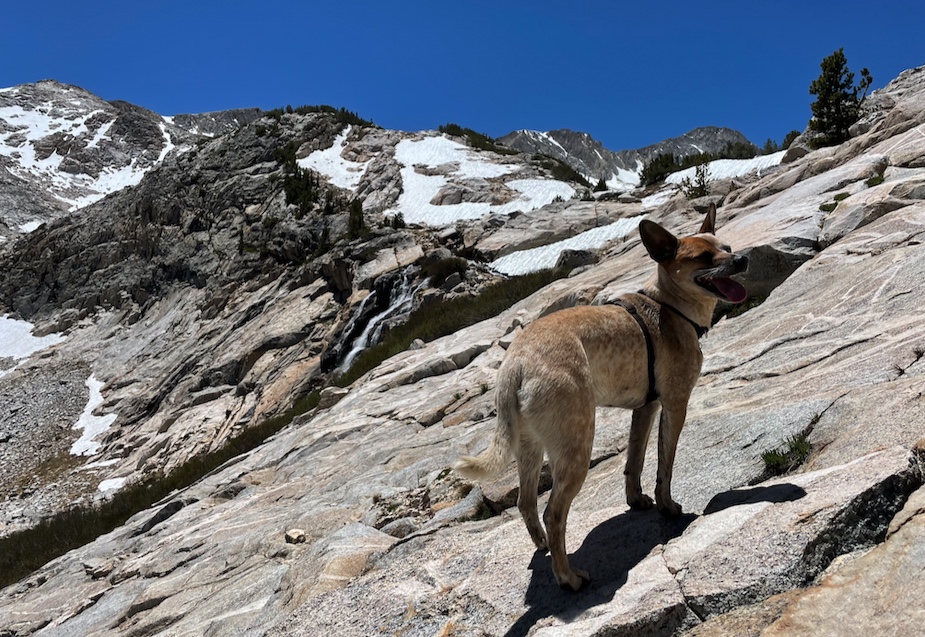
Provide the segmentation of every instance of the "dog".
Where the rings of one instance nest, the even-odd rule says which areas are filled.
[[[746,299],[745,287],[729,278],[747,270],[747,257],[735,254],[715,237],[716,208],[711,205],[697,235],[679,239],[657,223],[642,219],[638,229],[647,254],[657,263],[656,275],[641,292],[623,295],[612,304],[574,307],[554,312],[529,324],[512,342],[498,371],[496,389],[497,425],[490,445],[479,457],[464,456],[453,467],[465,479],[484,480],[500,473],[514,456],[519,476],[518,508],[536,548],[550,551],[555,579],[561,587],[577,590],[589,579],[587,572],[570,567],[565,546],[566,520],[570,506],[589,470],[595,424],[595,408],[599,405],[633,409],[625,471],[626,500],[632,509],[657,508],[665,516],[680,516],[682,508],[671,498],[671,480],[676,448],[685,419],[690,395],[700,375],[702,356],[699,340],[710,325],[717,300],[738,303]],[[640,480],[649,433],[659,408],[658,466],[654,500],[642,492]],[[537,510],[538,483],[546,451],[554,481],[541,526]]]

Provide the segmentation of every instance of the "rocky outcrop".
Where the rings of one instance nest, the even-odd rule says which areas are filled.
[[[498,140],[502,144],[522,152],[546,155],[562,161],[594,184],[602,178],[609,182],[623,182],[622,190],[636,185],[627,173],[638,173],[643,165],[660,155],[670,153],[680,158],[701,153],[719,153],[729,144],[751,144],[741,133],[727,128],[711,127],[701,127],[691,130],[683,135],[635,150],[622,150],[617,152],[604,148],[602,144],[586,133],[564,129],[542,132],[527,130],[514,131]]]
[[[678,452],[672,493],[687,512],[677,521],[627,509],[621,487],[630,414],[599,408],[591,470],[570,514],[567,540],[574,562],[591,573],[591,583],[575,595],[556,587],[546,554],[535,552],[516,510],[516,472],[513,466],[493,483],[468,484],[448,469],[455,458],[485,448],[495,423],[492,390],[503,353],[523,325],[550,311],[578,303],[605,303],[651,276],[652,265],[635,236],[600,250],[600,259],[487,320],[392,357],[264,443],[128,520],[114,531],[52,562],[0,593],[0,614],[6,634],[364,634],[619,635],[830,634],[849,630],[906,632],[920,621],[918,577],[925,565],[921,549],[925,370],[920,282],[925,274],[923,180],[925,75],[918,71],[883,89],[894,103],[867,131],[839,147],[814,151],[721,196],[719,237],[753,258],[745,283],[765,300],[738,316],[720,319],[702,343],[705,359]],[[179,285],[141,305],[75,316],[67,339],[0,380],[0,384],[47,364],[80,361],[107,375],[103,411],[136,414],[110,433],[99,459],[122,458],[97,477],[128,476],[139,467],[168,466],[191,447],[210,445],[297,395],[316,369],[326,326],[348,320],[328,278],[266,255],[246,277],[216,288],[205,256],[205,285]],[[495,215],[474,231],[468,247],[489,245],[491,224],[499,234],[496,252],[531,243],[525,228],[547,222],[541,210],[518,228],[518,215]],[[695,232],[702,216],[675,201],[645,210],[645,215],[680,233]],[[396,238],[340,271],[354,283],[363,265],[376,272],[406,244]],[[777,477],[761,457],[803,438],[808,452]],[[560,203],[548,213],[590,224],[594,203]],[[425,254],[445,255],[436,244],[465,240],[467,224],[432,233]],[[642,481],[648,492],[654,487],[655,445],[651,445]],[[601,201],[608,214],[644,205]],[[23,292],[23,307],[41,299]]]

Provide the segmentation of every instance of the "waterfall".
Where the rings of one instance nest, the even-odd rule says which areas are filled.
[[[389,297],[389,303],[386,309],[370,318],[362,332],[352,342],[349,349],[336,370],[337,373],[343,373],[347,371],[357,356],[366,348],[378,342],[387,319],[410,311],[413,304],[414,294],[427,282],[425,281],[416,286],[412,285],[416,274],[413,268],[407,268],[403,273],[399,282],[392,287]],[[377,292],[373,292],[364,299],[360,307],[348,324],[348,328],[353,328],[354,324],[362,315],[367,303]]]

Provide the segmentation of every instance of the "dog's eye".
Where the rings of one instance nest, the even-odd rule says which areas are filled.
[[[703,262],[708,264],[713,262],[713,253],[705,251],[695,257],[696,260]]]

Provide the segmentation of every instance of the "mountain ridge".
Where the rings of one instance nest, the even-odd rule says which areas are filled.
[[[146,108],[121,100],[107,101],[78,86],[49,80],[0,89],[0,178],[6,184],[0,197],[0,237],[6,237],[94,202],[119,189],[137,183],[170,152],[183,152],[194,144],[252,123],[269,113],[253,107],[196,114],[160,115]],[[611,152],[587,134],[562,130],[551,133],[572,149],[566,152],[560,144],[527,142],[529,135],[512,133],[497,140],[520,152],[548,154],[596,182],[601,173],[611,169],[616,179],[611,181],[615,188],[627,191],[636,183],[640,163],[661,152],[687,153],[695,142],[709,153],[722,148],[728,140],[742,141],[745,137],[728,129],[705,127],[636,151]]]
[[[670,183],[643,197],[583,200],[577,183],[561,178],[541,155],[496,153],[435,132],[404,133],[339,121],[334,113],[280,112],[166,154],[135,183],[0,245],[0,334],[10,322],[31,347],[0,354],[0,535],[27,528],[78,501],[89,506],[127,485],[142,483],[285,413],[316,389],[321,402],[257,445],[0,590],[0,635],[250,634],[271,636],[396,634],[523,635],[655,634],[706,637],[751,632],[837,634],[847,613],[866,634],[905,634],[917,629],[924,519],[922,304],[925,155],[925,71],[924,67],[907,72],[883,89],[849,142],[711,180],[708,196],[690,200]],[[696,232],[710,203],[718,206],[718,238],[749,258],[746,286],[757,298],[739,314],[720,318],[703,343],[703,375],[692,397],[675,467],[673,493],[688,514],[679,521],[627,510],[620,487],[630,417],[627,411],[599,408],[590,472],[571,514],[567,547],[593,580],[577,595],[563,595],[552,578],[547,556],[534,551],[516,511],[516,473],[512,465],[495,483],[468,484],[449,469],[455,458],[484,449],[494,428],[494,377],[508,345],[535,318],[577,304],[605,304],[645,283],[655,268],[633,229],[643,216],[681,235]],[[493,260],[600,234],[567,259],[568,273],[485,319],[438,337],[413,341],[342,388],[327,373],[355,343],[343,338],[401,318],[383,314],[413,293],[413,306],[426,312],[451,298],[474,306],[485,288],[502,280]],[[799,464],[772,478],[762,456],[802,436],[811,448]],[[155,120],[135,153],[150,160],[168,145]],[[88,148],[101,128],[80,129],[81,115],[68,130]],[[647,492],[655,482],[653,443],[643,478]],[[71,138],[38,146],[55,155]]]

